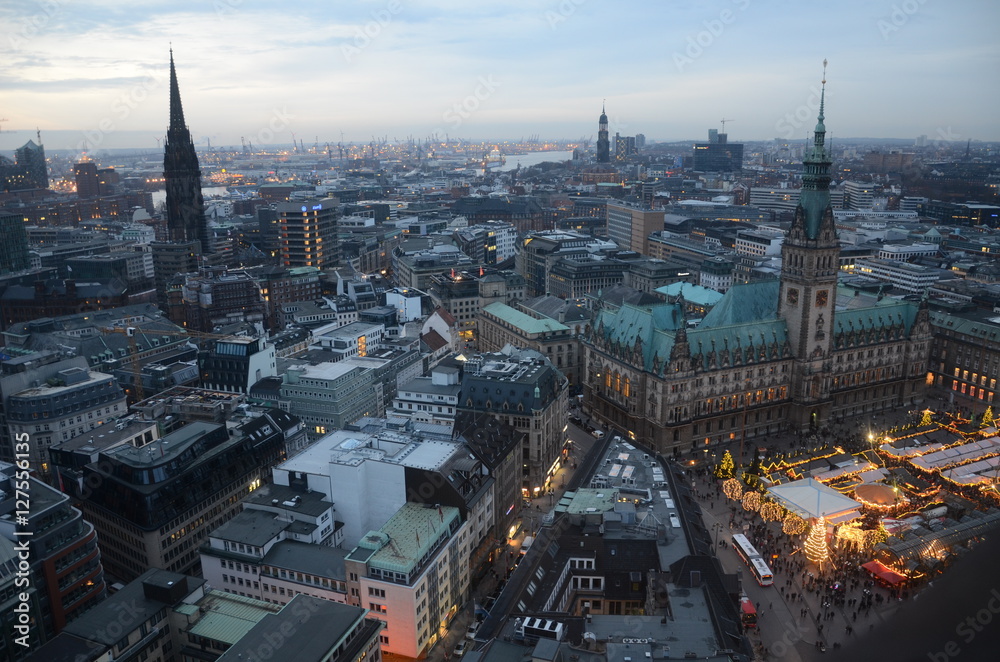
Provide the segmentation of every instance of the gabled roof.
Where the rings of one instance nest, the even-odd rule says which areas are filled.
[[[700,323],[699,328],[728,326],[777,319],[780,282],[776,280],[734,284]]]
[[[909,333],[915,320],[918,306],[911,302],[890,298],[885,298],[874,306],[854,308],[835,311],[832,329],[834,333],[849,333],[852,329],[856,332],[888,329],[897,325],[902,325],[905,333]]]
[[[431,330],[420,337],[422,341],[432,353],[448,345],[448,341],[435,330]]]
[[[448,326],[454,326],[457,322],[451,313],[446,309],[442,307],[437,307],[433,314],[437,314]]]

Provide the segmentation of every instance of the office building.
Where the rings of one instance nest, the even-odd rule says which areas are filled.
[[[922,402],[931,332],[926,306],[888,298],[866,307],[839,308],[837,302],[840,245],[837,238],[829,192],[830,160],[825,147],[825,127],[822,103],[812,147],[805,161],[805,173],[793,223],[782,245],[781,279],[733,286],[695,328],[689,328],[684,307],[678,303],[643,307],[630,305],[600,312],[585,347],[585,406],[599,419],[662,453],[700,450],[737,438],[764,436],[781,429],[810,430],[837,420]]]
[[[13,464],[0,463],[0,537],[20,547],[27,543],[28,553],[19,552],[18,570],[28,570],[29,586],[18,588],[17,594],[24,592],[30,596],[25,602],[37,606],[37,612],[30,614],[34,619],[30,638],[36,641],[45,641],[57,635],[67,624],[99,603],[107,595],[102,559],[94,526],[82,518],[81,512],[73,507],[68,496],[33,477],[28,477],[26,487],[19,486],[24,480],[15,477],[17,470]],[[20,511],[29,510],[26,522],[21,519]],[[29,495],[28,505],[24,505],[25,493]]]
[[[692,168],[697,171],[708,172],[730,172],[742,170],[743,154],[743,144],[735,143],[728,143],[728,135],[710,129],[708,143],[695,143]]]
[[[199,240],[179,242],[150,242],[149,247],[153,263],[153,280],[157,298],[156,303],[161,310],[167,313],[169,304],[168,297],[168,285],[179,275],[197,272],[199,265],[199,257],[201,253],[201,245]]]
[[[216,328],[235,322],[259,323],[263,326],[267,318],[267,309],[258,283],[246,273],[241,271],[229,272],[224,268],[214,269],[203,269],[199,273],[185,275],[181,290],[168,292],[169,311],[172,321],[194,330],[212,333]]]
[[[536,496],[549,487],[553,475],[562,463],[567,419],[569,382],[546,357],[533,349],[514,349],[510,354],[502,353],[477,354],[467,359],[463,372],[459,411],[475,414],[487,414],[525,434],[526,438],[522,447],[522,491],[525,496]]]
[[[382,647],[385,652],[414,658],[421,657],[439,640],[442,632],[455,617],[468,598],[469,580],[470,524],[462,521],[459,509],[451,506],[409,502],[402,505],[383,526],[366,534],[345,559],[351,603],[368,609],[384,623]]]
[[[85,365],[61,369],[42,384],[8,395],[5,404],[9,433],[13,440],[26,433],[32,440],[28,449],[27,458],[31,470],[44,478],[50,475],[49,447],[92,429],[125,414],[127,409],[125,394],[115,378],[105,373],[89,371]],[[84,362],[79,357],[76,362]]]
[[[98,461],[83,467],[84,494],[79,504],[101,534],[102,548],[108,573],[118,580],[131,581],[150,567],[188,573],[199,570],[199,547],[207,538],[209,533],[241,510],[239,501],[268,480],[271,467],[285,458],[286,438],[299,430],[298,420],[284,412],[274,411],[250,420],[231,430],[224,424],[193,422],[149,442],[142,436],[131,443],[114,446],[100,452]]]
[[[30,267],[28,236],[25,230],[23,218],[20,214],[5,212],[0,212],[0,273],[10,273],[25,270]]]
[[[664,211],[640,208],[622,203],[609,202],[607,208],[608,230],[608,238],[617,244],[621,250],[627,250],[646,255],[647,247],[647,241],[651,234],[664,231]]]
[[[320,269],[336,267],[339,263],[337,235],[338,202],[334,197],[320,200],[312,200],[301,203],[277,203],[276,208],[280,232],[279,240],[281,265],[285,267],[314,267]]]
[[[198,363],[202,387],[211,390],[228,392],[249,393],[250,387],[262,378],[277,376],[275,346],[263,338],[232,337],[218,340],[211,344],[208,349],[199,352]]]

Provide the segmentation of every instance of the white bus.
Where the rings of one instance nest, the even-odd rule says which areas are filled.
[[[749,567],[758,583],[762,586],[768,586],[773,585],[773,573],[760,554],[743,534],[734,534],[732,538],[733,549]]]

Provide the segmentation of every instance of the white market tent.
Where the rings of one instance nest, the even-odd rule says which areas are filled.
[[[839,524],[848,522],[859,517],[862,504],[812,478],[808,478],[770,487],[767,492],[780,505],[806,519],[824,517],[829,524]]]

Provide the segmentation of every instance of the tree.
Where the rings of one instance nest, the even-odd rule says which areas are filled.
[[[715,473],[716,477],[725,479],[733,477],[734,463],[731,453],[727,450],[724,454],[720,462],[716,468]]]
[[[806,540],[804,546],[806,555],[809,560],[821,567],[824,563],[829,561],[829,556],[826,538],[827,531],[825,519],[822,517],[816,519]]]
[[[981,425],[984,427],[991,427],[996,425],[996,423],[992,409],[992,406],[989,406],[983,414],[981,421]]]
[[[923,411],[923,416],[920,422],[920,426],[927,426],[932,425],[931,410],[928,409]]]

